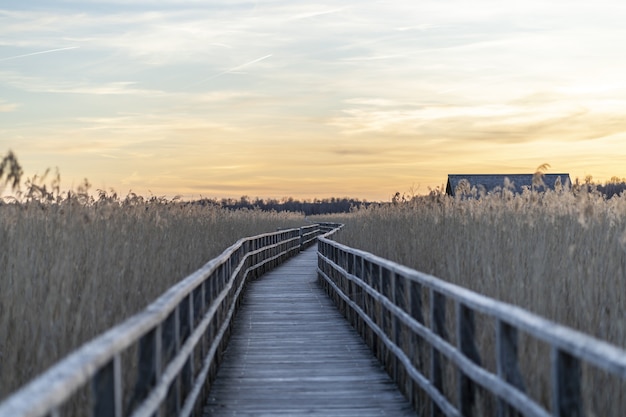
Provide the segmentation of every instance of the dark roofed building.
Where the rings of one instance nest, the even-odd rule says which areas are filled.
[[[488,174],[486,175],[448,175],[448,179],[446,187],[446,195],[454,196],[457,189],[462,180],[466,180],[471,188],[475,187],[479,189],[483,188],[488,193],[499,187],[504,189],[505,179],[507,177],[514,193],[522,193],[525,187],[532,189],[533,181],[533,174]],[[567,183],[571,184],[569,174],[544,174],[543,179],[546,189],[553,189],[559,178],[561,184],[565,185]],[[537,190],[542,191],[544,187],[538,187]]]

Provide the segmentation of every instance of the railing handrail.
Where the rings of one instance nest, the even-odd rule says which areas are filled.
[[[517,306],[493,299],[436,277],[410,268],[367,252],[347,246],[324,237],[320,235],[319,239],[348,252],[354,253],[372,262],[386,267],[390,270],[408,278],[413,278],[424,284],[480,313],[492,316],[518,328],[545,342],[556,346],[560,349],[626,379],[626,351],[616,346],[571,328],[546,319]]]
[[[390,321],[370,311],[373,307],[364,300],[361,291],[368,294],[371,300],[398,320],[413,333],[418,335],[434,349],[431,356],[441,354],[451,360],[468,379],[492,391],[502,401],[521,408],[525,415],[548,416],[547,412],[524,393],[517,366],[517,329],[551,347],[552,355],[553,403],[559,404],[553,414],[557,416],[566,415],[581,406],[578,398],[571,402],[565,396],[571,395],[580,397],[580,361],[587,362],[626,381],[626,351],[618,347],[584,333],[556,323],[516,306],[496,300],[372,254],[334,241],[325,235],[319,237],[318,254],[320,261],[318,273],[324,285],[346,315],[358,327],[369,326],[373,332],[381,339],[385,349],[394,353],[396,364],[386,364],[397,372],[398,362],[406,367],[405,372],[430,395],[437,407],[447,415],[463,414],[443,398],[433,382],[419,372],[394,340],[396,328],[384,328]],[[431,329],[425,325],[423,317],[413,311],[414,306],[404,305],[397,298],[408,297],[412,300],[413,295],[397,294],[396,284],[406,293],[409,282],[430,291],[430,309],[439,302],[437,298],[453,300],[457,313],[457,347],[451,345],[436,327],[443,325],[432,321],[443,320],[445,313],[437,317],[438,312],[431,310]],[[474,312],[490,317],[498,323],[496,336],[499,352],[498,376],[479,366],[480,359],[473,340]],[[399,284],[394,283],[399,279],[407,280]],[[381,346],[371,346],[376,352]],[[378,358],[385,362],[384,354]]]
[[[250,269],[263,266],[267,262],[282,256],[292,256],[294,249],[299,251],[303,244],[301,237],[304,229],[308,233],[315,233],[320,230],[318,224],[242,238],[197,270],[171,287],[143,310],[82,345],[0,403],[0,417],[54,415],[56,409],[64,403],[81,387],[92,381],[96,374],[108,363],[115,360],[118,355],[159,326],[180,307],[186,298],[190,296],[222,267],[230,274],[227,282],[231,282],[241,273],[247,275]],[[257,263],[241,271],[250,257],[255,254],[263,255]],[[203,299],[205,315],[216,313],[209,307],[213,301]],[[225,284],[218,295],[231,290],[231,284]],[[265,256],[262,252],[273,249],[279,252]],[[228,265],[234,258],[237,263],[233,266]],[[245,282],[245,276],[239,288],[240,292]],[[191,331],[195,325],[190,323]],[[164,362],[163,369],[169,364]]]

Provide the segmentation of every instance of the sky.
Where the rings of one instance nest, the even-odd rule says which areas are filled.
[[[34,0],[22,2],[0,1],[0,156],[13,149],[28,178],[58,167],[63,188],[76,188],[86,177],[95,189],[189,199],[238,197],[301,198],[351,197],[373,201],[388,201],[396,192],[422,194],[445,184],[447,174],[527,173],[548,162],[548,173],[569,173],[572,179],[592,175],[596,182],[626,176],[626,4],[622,1],[458,1],[454,0],[317,2],[277,0],[254,1]]]

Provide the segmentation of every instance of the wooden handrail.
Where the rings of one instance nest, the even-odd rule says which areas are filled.
[[[319,238],[318,247],[319,266],[318,271],[319,280],[347,318],[360,333],[409,399],[415,400],[419,388],[428,394],[431,404],[431,415],[472,416],[476,385],[490,392],[498,398],[498,415],[510,415],[511,409],[526,416],[582,416],[581,363],[586,363],[626,381],[626,351],[603,341],[545,319],[518,307],[498,301],[371,254],[333,241],[329,234]],[[517,356],[517,335],[519,331],[550,346],[552,367],[551,377],[553,410],[549,411],[526,394]],[[474,313],[479,313],[493,320],[495,331],[497,372],[493,373],[483,367],[475,339]],[[443,393],[441,359],[442,355],[458,368],[456,401],[450,401]],[[456,346],[451,343],[445,329],[446,313],[446,301],[451,301],[455,307]],[[425,350],[428,350],[429,372],[422,372],[416,364]],[[428,322],[424,317],[421,303],[424,296],[428,299]],[[417,335],[422,342],[416,342]]]
[[[246,281],[257,277],[278,265],[312,243],[323,229],[318,224],[240,239],[218,256],[168,290],[144,310],[83,345],[9,397],[0,404],[0,417],[22,417],[59,416],[61,407],[80,389],[91,384],[91,412],[94,417],[151,416],[173,415],[188,416],[202,408],[203,398],[215,377],[218,365],[228,339],[232,320],[239,305]],[[137,350],[136,376],[129,387],[123,387],[123,354],[133,347]]]

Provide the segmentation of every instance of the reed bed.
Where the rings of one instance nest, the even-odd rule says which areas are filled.
[[[217,255],[240,238],[284,228],[301,226],[304,222],[303,215],[252,210],[228,210],[217,207],[169,202],[157,198],[147,202],[140,198],[127,199],[105,198],[86,204],[71,196],[64,200],[50,203],[35,201],[0,205],[0,400],[84,342],[139,311],[178,281]]]
[[[498,193],[478,197],[475,189],[472,198],[453,198],[437,193],[394,204],[384,204],[356,210],[351,214],[331,218],[347,225],[336,237],[340,242],[375,254],[473,290],[487,296],[520,306],[542,316],[622,347],[626,349],[626,194],[608,199],[588,187],[538,193],[529,191],[517,196],[505,189]],[[588,415],[622,415],[626,402],[626,384],[595,370],[584,368],[584,403]],[[528,391],[536,401],[550,407],[549,349],[521,335],[520,352]],[[486,366],[495,372],[494,331],[487,320],[477,336]],[[482,404],[486,416],[495,409],[492,400]],[[454,334],[454,321],[448,320],[449,334]],[[448,387],[454,387],[453,376],[449,376]]]

